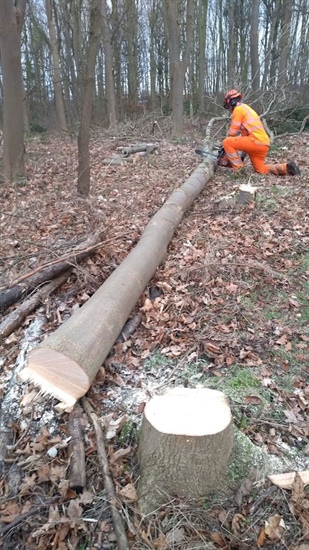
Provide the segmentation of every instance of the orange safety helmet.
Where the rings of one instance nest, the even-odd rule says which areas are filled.
[[[226,93],[224,100],[224,107],[225,109],[229,109],[231,107],[235,107],[237,103],[237,102],[242,100],[242,94],[238,91],[235,89],[233,89]]]

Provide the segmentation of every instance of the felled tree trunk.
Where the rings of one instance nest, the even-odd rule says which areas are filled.
[[[144,411],[139,446],[140,480],[138,486],[139,506],[142,513],[147,514],[151,512],[174,496],[197,498],[205,496],[222,485],[225,477],[227,466],[233,443],[233,427],[230,409],[223,393],[205,388],[194,389],[186,388],[174,388],[162,396],[155,396],[147,404]]]
[[[28,366],[21,373],[21,377],[25,380],[29,379],[40,386],[44,392],[53,395],[70,407],[82,396],[86,394],[100,367],[110,351],[138,299],[157,268],[165,258],[168,245],[178,224],[195,199],[201,192],[207,182],[214,174],[214,162],[206,160],[200,165],[180,188],[176,189],[148,224],[138,244],[120,265],[90,299],[38,347],[32,350],[29,356]]]

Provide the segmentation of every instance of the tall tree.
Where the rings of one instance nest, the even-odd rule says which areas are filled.
[[[283,0],[282,5],[282,12],[281,29],[279,41],[279,50],[280,54],[278,68],[278,85],[281,89],[287,82],[287,73],[289,53],[290,42],[291,36],[290,36],[292,13],[292,0]]]
[[[183,103],[184,79],[190,58],[190,54],[193,32],[193,22],[194,0],[187,0],[185,8],[186,13],[185,22],[185,45],[181,56],[181,44],[180,39],[181,31],[180,24],[181,16],[177,0],[167,0],[168,18],[168,22],[170,38],[169,42],[170,46],[170,61],[171,71],[172,93],[173,129],[173,135],[176,137],[182,137],[184,124],[183,117]]]
[[[62,74],[58,46],[58,41],[57,37],[53,9],[54,11],[54,4],[53,0],[45,0],[45,4],[48,22],[49,31],[50,39],[50,44],[53,63],[53,74],[54,90],[56,110],[58,121],[59,126],[61,130],[67,131],[67,125],[65,111],[62,88]]]
[[[236,62],[235,60],[236,54],[235,50],[236,46],[236,38],[237,26],[235,29],[235,4],[234,0],[227,0],[227,6],[226,11],[228,22],[228,32],[229,30],[228,39],[227,66],[228,88],[232,88],[239,85],[237,81],[238,75],[236,75],[236,83],[235,80],[235,68]]]
[[[0,5],[0,40],[1,60],[3,79],[3,166],[5,179],[10,182],[17,177],[23,177],[25,174],[24,151],[24,137],[23,104],[24,92],[22,75],[21,56],[21,32],[24,19],[26,4],[26,0],[1,0]]]
[[[113,124],[117,121],[116,106],[116,100],[114,79],[113,70],[113,55],[111,41],[111,36],[108,19],[107,4],[106,0],[102,0],[101,9],[102,16],[101,19],[101,30],[103,42],[104,55],[105,61],[105,77],[106,81],[107,101],[107,112],[109,124]]]
[[[208,0],[199,0],[198,3],[198,69],[198,104],[200,112],[203,112],[204,106],[205,78],[206,66],[206,36],[207,16]]]
[[[260,86],[260,72],[259,49],[259,10],[260,0],[252,0],[251,15],[250,45],[251,69],[251,85],[252,89],[254,106],[258,108],[258,97]]]
[[[135,108],[137,104],[139,86],[138,63],[139,58],[138,55],[138,12],[135,0],[125,0],[126,30],[126,45],[127,49],[126,53],[127,61],[127,81],[129,106]]]
[[[77,187],[78,193],[84,196],[88,196],[90,189],[90,160],[89,145],[93,98],[95,86],[95,71],[96,59],[100,42],[101,0],[91,0],[90,23],[89,34],[86,69],[85,74],[85,80],[83,88],[83,97],[80,118],[80,122],[78,138],[78,183]]]

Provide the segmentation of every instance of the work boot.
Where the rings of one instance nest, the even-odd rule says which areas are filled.
[[[301,174],[300,170],[294,161],[289,161],[287,164],[287,171],[288,175],[295,176],[295,175],[299,175]]]

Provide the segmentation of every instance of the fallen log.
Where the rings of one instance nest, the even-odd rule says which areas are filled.
[[[129,546],[125,531],[124,523],[121,515],[117,507],[117,501],[116,494],[110,470],[104,442],[104,437],[100,422],[94,410],[87,399],[83,397],[82,404],[84,409],[93,425],[96,435],[97,449],[97,453],[103,476],[104,486],[107,494],[107,498],[111,507],[111,513],[116,537],[119,550],[129,550]]]
[[[66,255],[63,259],[60,258],[55,262],[29,276],[24,282],[15,285],[10,288],[3,290],[0,294],[0,314],[7,310],[10,306],[29,294],[39,286],[59,276],[70,268],[95,252],[97,248],[101,245],[102,233],[100,232],[92,236],[84,242],[73,249],[70,255]]]
[[[139,507],[143,514],[150,513],[174,496],[197,498],[204,497],[222,485],[226,476],[228,461],[233,447],[233,426],[230,408],[222,392],[205,388],[192,389],[180,387],[171,389],[161,396],[155,396],[145,405],[138,450],[140,468],[138,485]]]
[[[41,303],[55,290],[67,279],[71,272],[71,268],[59,277],[47,285],[39,289],[34,295],[29,298],[8,315],[0,325],[0,341],[7,337],[18,328],[19,328],[27,316],[35,310],[38,306]]]
[[[130,155],[130,154],[134,154],[140,152],[144,152],[148,155],[158,149],[158,145],[150,143],[152,144],[138,144],[130,146],[124,147],[117,147],[117,151],[121,151],[122,155],[126,157]]]
[[[83,436],[83,432],[81,424],[82,412],[83,412],[81,407],[77,405],[70,414],[68,422],[69,432],[71,439],[68,446],[69,462],[69,468],[68,473],[70,488],[78,494],[82,493],[86,486],[86,475],[85,456],[85,452]]]
[[[137,301],[158,267],[165,259],[168,245],[183,216],[204,188],[207,182],[214,174],[214,164],[211,157],[202,162],[181,187],[176,189],[147,225],[139,242],[120,265],[90,299],[51,335],[29,354],[28,365],[20,374],[23,380],[31,380],[45,392],[54,396],[67,405],[69,410],[79,398],[86,394],[103,362],[109,353]]]

